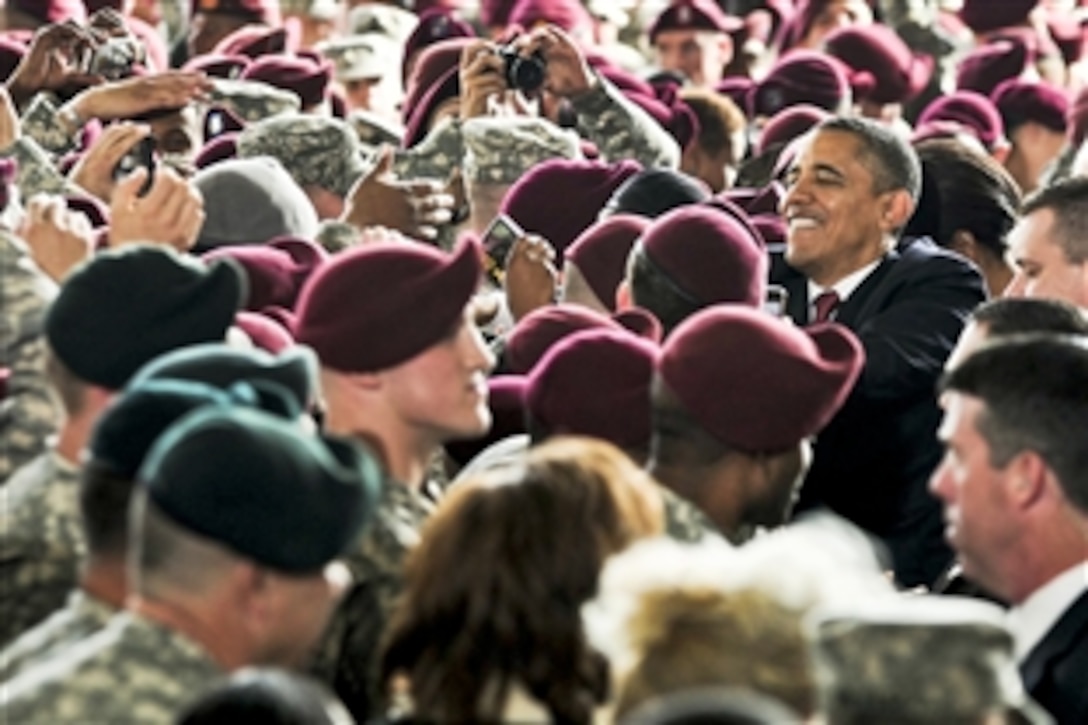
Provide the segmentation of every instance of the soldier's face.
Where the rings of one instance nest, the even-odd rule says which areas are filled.
[[[411,359],[381,374],[387,400],[394,409],[405,426],[429,443],[436,444],[453,439],[480,436],[488,431],[491,424],[486,376],[496,363],[472,318],[471,303],[448,336]]]
[[[662,70],[680,72],[689,80],[692,85],[705,87],[712,86],[721,79],[725,67],[732,59],[732,42],[727,34],[697,30],[669,30],[660,32],[655,39],[655,48],[657,53],[658,63]]]
[[[979,418],[986,406],[980,399],[951,391],[941,398],[945,416],[938,434],[945,448],[945,455],[930,479],[930,491],[941,500],[944,509],[945,537],[956,551],[967,577],[997,595],[1006,596],[1007,570],[1011,563],[1016,563],[1015,553],[1021,545],[1011,492],[1015,477],[1010,470],[1011,462],[1001,469],[992,465],[990,446],[978,429]]]

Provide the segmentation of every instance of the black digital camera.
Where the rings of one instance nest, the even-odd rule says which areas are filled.
[[[520,55],[516,49],[508,45],[499,48],[496,52],[503,59],[505,66],[504,73],[507,84],[511,89],[516,89],[527,95],[536,93],[543,86],[546,76],[546,61],[540,52],[526,56]]]

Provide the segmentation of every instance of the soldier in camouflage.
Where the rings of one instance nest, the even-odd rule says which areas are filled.
[[[139,366],[163,352],[190,343],[223,340],[238,307],[242,281],[234,268],[221,266],[215,270],[157,247],[130,247],[120,251],[102,253],[70,275],[45,316],[44,333],[50,349],[46,362],[48,378],[66,413],[56,440],[47,450],[18,470],[6,487],[7,502],[0,527],[0,587],[6,594],[0,601],[0,645],[4,645],[60,607],[77,582],[78,566],[86,551],[78,505],[78,472],[83,448],[114,391],[120,389]]]
[[[591,70],[581,52],[567,35],[556,27],[542,27],[519,39],[521,54],[527,56],[539,51],[546,60],[547,76],[543,86],[557,96],[567,100],[575,117],[575,130],[584,138],[595,145],[603,160],[634,159],[646,167],[678,167],[680,155],[678,145],[661,126],[606,79]],[[408,178],[418,177],[446,178],[453,167],[463,167],[465,153],[460,125],[468,119],[492,114],[492,109],[486,106],[475,107],[467,101],[481,95],[462,88],[461,120],[440,121],[420,143],[399,153],[397,173]],[[485,41],[480,41],[466,48],[460,79],[467,86],[491,84],[495,73],[503,73],[502,61]]]
[[[227,393],[199,382],[153,379],[131,385],[105,412],[96,425],[88,447],[88,456],[75,484],[79,487],[79,510],[65,519],[69,522],[78,521],[79,541],[70,543],[70,549],[87,548],[78,574],[78,590],[69,594],[65,607],[22,635],[0,653],[0,681],[6,681],[25,670],[66,654],[68,650],[104,627],[109,619],[122,608],[128,591],[126,565],[128,553],[127,512],[138,469],[151,445],[165,429],[189,412],[206,405],[230,403]],[[235,379],[269,378],[268,369],[239,350],[231,365],[208,353],[192,363],[205,376],[225,386]],[[71,496],[60,498],[60,505],[71,505]],[[197,346],[197,349],[216,351],[218,346]]]
[[[45,343],[42,333],[46,307],[57,292],[56,285],[35,266],[24,243],[8,233],[0,231],[0,365],[9,369],[8,394],[0,403],[0,485],[5,486],[11,474],[46,450],[48,437],[59,429],[60,411],[45,379]]]
[[[320,219],[338,218],[343,210],[344,201],[354,184],[371,166],[365,162],[358,136],[348,124],[338,119],[305,114],[294,114],[268,119],[251,124],[237,137],[238,157],[270,156],[279,160],[298,185],[306,192],[318,213]]]
[[[24,672],[6,684],[6,714],[14,722],[73,722],[90,717],[102,722],[173,723],[183,707],[221,680],[223,673],[250,665],[298,666],[316,642],[348,580],[348,574],[332,560],[358,536],[373,510],[380,473],[376,460],[349,441],[307,435],[296,421],[233,405],[212,405],[186,415],[157,441],[140,469],[141,488],[134,493],[131,567],[137,573],[127,611],[117,615],[104,629],[57,658]],[[282,536],[285,527],[291,527],[292,537]]]
[[[860,344],[847,329],[837,326],[805,332],[764,312],[741,305],[718,305],[696,313],[680,324],[667,339],[656,362],[656,373],[651,392],[652,420],[651,456],[647,466],[650,473],[683,499],[692,504],[733,544],[745,543],[759,527],[771,528],[784,524],[788,517],[811,458],[808,439],[821,429],[846,399],[863,365],[864,355]]]
[[[467,243],[451,254],[417,244],[378,243],[338,255],[311,279],[297,309],[297,339],[315,349],[321,362],[327,430],[348,435],[371,445],[385,459],[389,479],[384,483],[374,526],[346,560],[358,579],[355,588],[338,612],[313,672],[333,686],[358,719],[373,715],[375,644],[380,637],[400,587],[404,555],[418,543],[420,529],[434,507],[424,493],[429,463],[447,439],[483,434],[490,424],[483,378],[494,362],[473,324],[470,301],[481,276],[477,247]],[[405,309],[414,310],[410,324],[401,316]]]

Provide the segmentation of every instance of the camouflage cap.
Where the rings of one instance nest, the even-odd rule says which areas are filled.
[[[318,50],[334,64],[334,76],[337,81],[343,82],[371,78],[377,79],[399,72],[402,50],[401,46],[387,36],[377,33],[369,33],[334,40],[318,46]]]
[[[484,117],[470,119],[461,125],[465,152],[464,164],[466,177],[479,183],[512,184],[540,162],[552,159],[582,159],[579,136],[572,131],[562,129],[545,118],[526,117]]]
[[[810,632],[829,721],[840,722],[893,719],[900,723],[966,721],[1003,708],[1026,709],[1026,696],[1016,670],[1012,635],[1005,626],[1003,610],[994,605],[967,597],[893,597],[844,610],[818,610],[810,621]]]
[[[252,124],[241,133],[238,139],[238,153],[240,157],[270,156],[279,160],[300,187],[318,186],[345,197],[356,181],[368,170],[357,135],[347,123],[335,118],[296,114],[269,119]]]
[[[293,92],[277,88],[263,82],[235,79],[213,79],[213,86],[209,96],[209,103],[226,107],[242,120],[248,123],[299,111],[301,103],[299,97]]]
[[[283,15],[303,16],[319,20],[334,20],[339,14],[342,8],[341,0],[280,0],[280,8]]]
[[[418,16],[414,13],[392,5],[377,3],[367,3],[353,8],[348,15],[347,32],[354,35],[373,33],[384,34],[402,46],[415,29],[419,21]]]
[[[366,110],[356,109],[349,114],[347,121],[355,131],[361,143],[370,148],[375,148],[383,144],[388,144],[400,147],[405,132],[399,125],[377,114]]]

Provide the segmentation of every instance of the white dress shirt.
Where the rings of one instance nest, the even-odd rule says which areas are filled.
[[[1088,588],[1088,559],[1068,569],[1038,589],[1020,604],[1010,609],[1008,616],[1008,625],[1015,638],[1015,650],[1018,661],[1022,664],[1034,648],[1038,645],[1066,611]]]
[[[808,284],[808,303],[809,321],[815,320],[815,314],[814,302],[819,295],[825,292],[834,291],[838,296],[840,305],[846,301],[850,296],[878,266],[881,260],[878,259],[841,279],[830,287],[824,288],[809,280]],[[835,319],[836,314],[833,310],[829,319]]]

